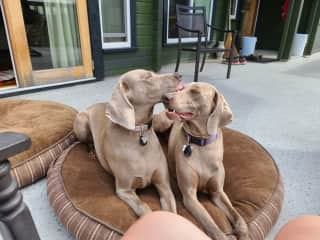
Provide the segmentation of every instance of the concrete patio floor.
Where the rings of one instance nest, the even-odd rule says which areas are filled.
[[[320,174],[320,120],[320,54],[307,58],[295,58],[287,62],[277,62],[266,64],[252,63],[242,66],[234,66],[232,70],[232,76],[230,80],[225,79],[226,65],[209,62],[206,66],[204,72],[200,74],[199,80],[212,83],[222,92],[231,106],[235,116],[234,120],[230,127],[238,130],[251,136],[263,145],[271,153],[278,164],[285,183],[285,198],[281,216],[276,226],[267,239],[272,240],[280,227],[290,220],[298,216],[307,214],[320,215],[320,190],[319,186]],[[88,106],[96,102],[107,101],[116,82],[119,77],[110,77],[102,81],[21,95],[14,98],[39,99],[46,99],[67,104],[72,106],[79,110],[83,110]],[[74,239],[57,220],[48,202],[46,191],[46,179],[24,189],[23,190],[24,199],[31,211],[42,239],[49,240]],[[184,81],[188,82],[192,81],[193,73],[193,63],[182,63],[180,71],[183,75]],[[169,65],[162,68],[161,72],[170,72],[174,71],[174,65]]]

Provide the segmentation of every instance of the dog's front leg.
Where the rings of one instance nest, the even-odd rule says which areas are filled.
[[[171,128],[174,122],[174,121],[169,119],[166,115],[166,113],[167,112],[163,111],[158,114],[154,114],[153,117],[153,127],[156,132],[164,132],[170,128]]]
[[[161,209],[175,213],[177,212],[176,207],[176,203],[175,198],[170,186],[169,177],[168,172],[167,174],[165,170],[162,171],[160,170],[156,170],[153,175],[152,178],[152,182],[157,189],[160,197]]]
[[[231,236],[228,236],[224,233],[221,231],[202,204],[198,201],[197,196],[196,189],[189,189],[189,191],[182,192],[183,196],[183,202],[185,206],[202,226],[203,226],[208,235],[212,238],[216,240],[228,240],[235,239]]]
[[[234,232],[238,237],[239,240],[249,240],[250,238],[249,239],[248,227],[246,223],[239,213],[233,207],[231,202],[228,197],[224,191],[219,191],[221,192],[213,193],[212,196],[212,200],[216,205],[216,206],[222,210],[232,224],[234,228]]]
[[[151,208],[138,197],[134,189],[131,188],[126,186],[122,185],[120,181],[116,179],[116,192],[119,198],[128,204],[134,211],[139,217],[147,214],[151,212],[152,212]]]

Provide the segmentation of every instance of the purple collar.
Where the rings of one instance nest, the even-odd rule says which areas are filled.
[[[188,143],[191,144],[191,143],[195,144],[199,146],[205,146],[209,144],[210,144],[218,139],[218,134],[216,134],[212,135],[207,138],[205,138],[195,137],[186,132],[187,137],[188,139]]]

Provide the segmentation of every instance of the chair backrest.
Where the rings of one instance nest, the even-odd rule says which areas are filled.
[[[206,37],[207,35],[206,18],[206,10],[204,6],[200,6],[194,7],[177,4],[176,7],[177,24],[180,26],[188,29],[200,31],[202,36]],[[197,34],[195,33],[188,32],[181,29],[179,29],[178,32],[180,37],[197,37]]]

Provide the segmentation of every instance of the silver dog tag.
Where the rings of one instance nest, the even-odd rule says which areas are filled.
[[[192,152],[192,148],[190,144],[185,144],[182,149],[183,152],[186,157],[187,157],[191,156]]]
[[[140,135],[139,140],[140,145],[145,146],[148,142],[148,138],[145,136],[141,136]]]

